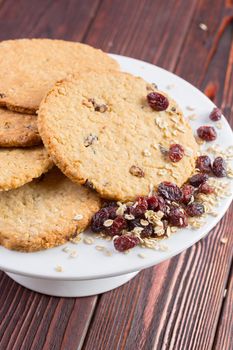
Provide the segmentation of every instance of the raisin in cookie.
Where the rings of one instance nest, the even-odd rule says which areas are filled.
[[[41,143],[41,138],[40,138],[37,126],[37,116],[33,115],[23,114],[17,113],[4,109],[0,109],[0,147],[28,147],[37,145]]]
[[[36,112],[43,97],[53,85],[57,81],[66,77],[69,73],[78,72],[84,68],[118,69],[118,63],[102,51],[84,44],[60,40],[40,39],[20,39],[16,40],[1,41],[0,46],[0,75],[5,78],[0,80],[0,105],[16,111],[32,114]]]
[[[0,162],[1,166],[0,171],[0,191],[8,190],[16,188],[21,186],[48,171],[53,165],[52,159],[51,161],[46,150],[43,146],[37,146],[30,148],[0,148]]]
[[[39,108],[38,126],[41,137],[49,153],[57,165],[69,178],[75,182],[88,185],[96,189],[102,197],[124,201],[133,199],[139,195],[147,195],[151,187],[155,187],[162,181],[171,181],[180,186],[189,178],[195,167],[195,158],[198,150],[198,146],[188,123],[184,118],[180,109],[173,99],[161,92],[168,100],[167,110],[157,111],[150,106],[147,100],[148,93],[157,90],[141,78],[125,73],[113,72],[95,72],[81,73],[74,78],[57,83],[44,100]],[[178,162],[172,162],[168,156],[168,150],[171,144],[180,144],[184,149],[184,157]]]
[[[100,200],[96,193],[79,185],[74,184],[67,178],[55,167],[43,177],[17,189],[0,193],[0,244],[10,249],[24,251],[34,251],[48,248],[62,244],[85,229],[90,221],[91,217],[100,207]]]

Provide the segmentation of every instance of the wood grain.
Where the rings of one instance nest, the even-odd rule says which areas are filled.
[[[215,340],[213,349],[215,350],[224,349],[229,349],[229,350],[233,348],[232,340],[233,334],[233,269],[232,267],[231,272],[229,278],[229,283],[226,287],[224,294],[224,301],[223,303],[221,317],[219,321],[218,328]]]
[[[89,32],[84,41],[91,45],[100,47],[108,52],[116,53],[136,58],[157,64],[168,69],[172,69],[182,46],[186,33],[194,12],[197,0],[171,0],[167,1],[161,0],[129,0],[125,1],[121,0],[114,0],[114,2],[108,0],[104,0],[95,19]],[[179,24],[179,18],[182,18],[182,23]]]
[[[47,0],[40,1],[34,0],[8,0],[0,4],[0,40],[19,38],[24,38],[45,37],[61,39],[82,41],[83,38],[99,6],[100,0],[70,0],[66,1],[58,0],[59,1]]]

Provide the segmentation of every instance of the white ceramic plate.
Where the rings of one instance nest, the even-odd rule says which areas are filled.
[[[108,242],[101,239],[95,239],[94,245],[89,245],[82,243],[75,245],[70,243],[65,245],[78,252],[77,258],[70,258],[68,254],[61,250],[65,246],[34,253],[21,253],[8,250],[0,246],[0,268],[4,271],[10,272],[31,277],[60,280],[81,280],[98,279],[126,274],[131,272],[138,271],[150,266],[157,264],[166,259],[168,259],[186,249],[205,236],[218,222],[222,217],[231,203],[232,195],[222,200],[217,210],[218,212],[218,217],[208,217],[204,226],[198,230],[186,229],[180,230],[171,237],[162,242],[168,246],[168,251],[163,252],[147,249],[143,249],[138,247],[132,250],[126,255],[115,251],[112,242]],[[150,64],[134,59],[116,55],[112,55],[120,64],[123,70],[142,77],[149,82],[155,82],[161,90],[167,91],[178,103],[183,109],[185,116],[195,113],[199,116],[198,121],[191,122],[194,132],[198,126],[205,124],[214,124],[207,118],[214,105],[206,96],[194,87],[184,80],[165,70]],[[225,119],[222,119],[223,129],[218,130],[218,137],[216,142],[225,148],[233,144],[233,135],[230,127]],[[112,256],[105,256],[102,252],[95,249],[95,245],[104,245],[112,252]],[[58,272],[55,269],[56,265],[62,265],[64,272]],[[194,112],[187,110],[186,106],[191,106],[195,108]],[[138,257],[139,252],[146,255],[145,259]]]

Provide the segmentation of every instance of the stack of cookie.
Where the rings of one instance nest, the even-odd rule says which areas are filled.
[[[187,180],[193,171],[198,148],[191,129],[175,101],[165,94],[168,104],[166,109],[154,110],[148,104],[146,98],[148,92],[157,91],[153,84],[149,84],[142,79],[120,71],[117,63],[103,52],[83,44],[44,39],[7,41],[0,43],[0,69],[5,78],[0,81],[1,128],[0,135],[0,157],[3,165],[0,174],[0,187],[3,192],[0,195],[0,244],[12,249],[31,251],[47,248],[63,243],[76,235],[87,227],[91,217],[101,206],[101,198],[122,201],[134,200],[138,195],[145,195],[162,181],[171,181],[181,185]],[[184,158],[178,163],[169,164],[165,161],[164,150],[168,149],[171,142],[182,144],[187,152]]]
[[[55,168],[53,163],[42,143],[37,127],[37,111],[42,98],[57,81],[83,69],[106,69],[118,69],[118,64],[103,52],[86,45],[56,40],[38,39],[30,39],[5,41],[0,43],[0,69],[2,78],[0,82],[0,159],[1,163],[0,182],[0,243],[7,248],[28,251],[32,251],[53,246],[64,243],[72,235],[77,234],[87,226],[93,213],[100,208],[100,200],[98,196],[88,189],[74,184]]]

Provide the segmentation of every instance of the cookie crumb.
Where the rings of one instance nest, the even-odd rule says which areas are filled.
[[[59,272],[63,272],[64,270],[62,266],[61,265],[57,265],[55,268],[56,271]]]

